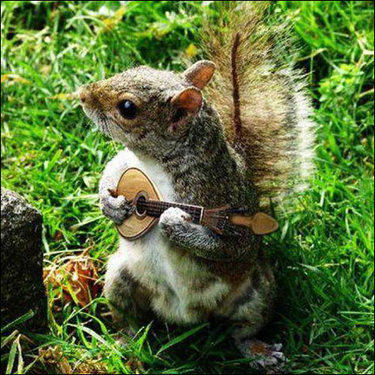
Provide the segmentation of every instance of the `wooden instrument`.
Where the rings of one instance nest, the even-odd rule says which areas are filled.
[[[158,219],[165,210],[171,207],[178,207],[190,215],[192,222],[207,226],[219,234],[227,234],[237,235],[241,233],[240,228],[248,227],[254,234],[263,235],[271,233],[278,228],[278,224],[275,219],[264,213],[259,212],[252,216],[243,215],[247,210],[243,208],[237,209],[233,209],[228,206],[211,209],[206,209],[201,206],[162,201],[160,193],[150,179],[139,168],[129,168],[123,174],[118,184],[116,191],[109,191],[114,196],[123,195],[133,208],[131,216],[124,220],[122,224],[118,226],[119,233],[125,238],[129,240],[133,240],[139,238],[148,232],[157,223]]]

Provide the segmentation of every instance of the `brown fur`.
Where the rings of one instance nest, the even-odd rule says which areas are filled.
[[[293,70],[293,54],[290,49],[288,27],[286,23],[278,23],[266,16],[268,9],[267,2],[233,2],[215,2],[219,10],[219,18],[215,20],[216,26],[211,22],[205,26],[202,35],[202,47],[217,67],[213,82],[207,89],[206,96],[218,111],[222,119],[227,140],[244,157],[251,172],[251,178],[262,198],[279,197],[291,190],[301,188],[301,175],[306,176],[311,169],[310,160],[312,156],[310,149],[313,142],[312,123],[307,120],[310,112],[308,101],[302,92],[304,84],[300,72]],[[304,125],[296,116],[299,104],[304,105]],[[279,57],[286,54],[282,49],[287,46],[289,54],[287,60],[283,60]],[[299,140],[298,135],[302,130],[304,134]],[[300,147],[301,142],[306,142],[305,147]],[[274,26],[266,25],[273,22]]]

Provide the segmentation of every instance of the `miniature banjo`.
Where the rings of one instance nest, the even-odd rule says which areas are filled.
[[[164,211],[171,207],[177,207],[189,214],[193,223],[204,225],[210,228],[219,234],[228,234],[237,235],[241,233],[240,228],[249,228],[254,234],[261,235],[269,234],[278,229],[278,224],[275,219],[264,213],[259,212],[252,216],[243,215],[247,209],[233,209],[227,206],[211,209],[207,209],[201,206],[179,203],[162,201],[161,196],[157,189],[147,175],[137,168],[129,168],[123,174],[118,184],[116,191],[110,190],[110,193],[114,196],[123,195],[133,208],[132,213],[122,224],[117,227],[120,234],[125,238],[129,240],[133,240],[139,238],[148,232],[157,223],[158,219]]]

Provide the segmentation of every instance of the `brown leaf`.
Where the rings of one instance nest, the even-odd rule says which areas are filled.
[[[126,366],[135,374],[143,374],[145,370],[144,369],[143,363],[137,359],[133,358],[131,358],[126,362]]]
[[[53,237],[53,240],[56,241],[57,241],[63,238],[63,233],[60,231],[56,231]]]
[[[74,373],[79,374],[107,374],[108,372],[105,365],[101,362],[96,360],[96,361],[88,359],[83,362],[79,363],[74,369]]]
[[[61,346],[57,346],[44,348],[39,348],[39,360],[43,363],[47,365],[52,366],[58,370],[62,374],[73,374],[73,371],[67,359],[63,354]]]
[[[108,371],[101,357],[99,356],[96,358],[88,358],[81,361],[76,360],[73,366],[71,366],[66,356],[64,356],[63,350],[61,346],[57,345],[55,346],[51,346],[44,348],[39,348],[39,361],[44,364],[47,369],[54,373],[69,374],[107,374]],[[76,358],[84,357],[84,353],[82,350],[82,353],[78,352]]]
[[[44,269],[44,280],[47,285],[50,286],[57,291],[62,289],[62,295],[57,293],[56,299],[60,299],[64,304],[73,300],[77,304],[82,307],[86,306],[92,299],[97,297],[101,291],[102,286],[98,279],[99,278],[97,268],[91,258],[85,252],[80,255],[72,258],[62,265],[54,265]]]
[[[66,271],[68,274],[69,280],[69,284],[72,288],[65,287],[65,291],[68,293],[67,298],[70,294],[73,300],[75,296],[80,306],[86,306],[90,301],[92,296],[94,298],[99,294],[99,287],[97,282],[98,278],[97,270],[92,260],[88,259],[80,259],[78,260],[70,260],[66,265]]]

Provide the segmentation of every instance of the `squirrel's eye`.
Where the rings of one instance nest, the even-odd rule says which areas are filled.
[[[119,103],[118,106],[119,111],[122,116],[127,119],[133,119],[136,117],[137,113],[137,107],[132,101],[128,100],[124,100]]]

